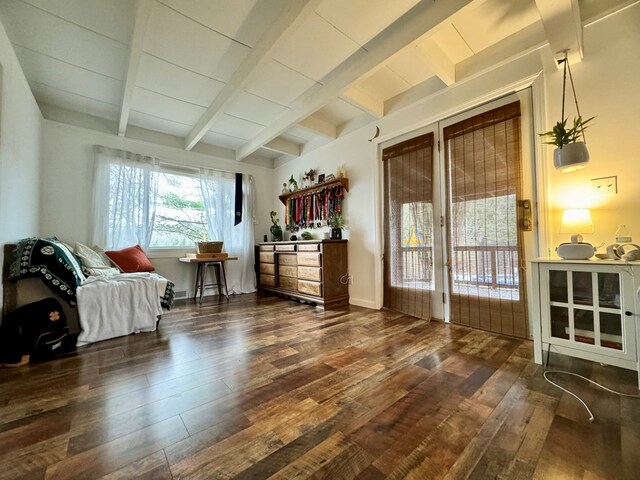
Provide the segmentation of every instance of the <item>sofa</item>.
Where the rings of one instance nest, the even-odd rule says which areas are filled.
[[[76,334],[78,346],[133,333],[155,330],[163,309],[170,309],[173,301],[173,283],[157,274],[139,246],[112,252],[106,252],[79,244],[74,248],[54,238],[33,237],[21,240],[16,245],[4,245],[5,261],[3,272],[3,314],[5,315],[23,305],[49,297],[57,298],[63,307],[71,334]],[[134,267],[127,265],[128,271],[113,267],[119,265],[110,258],[109,253],[119,261],[134,258]],[[147,263],[138,261],[143,256]]]

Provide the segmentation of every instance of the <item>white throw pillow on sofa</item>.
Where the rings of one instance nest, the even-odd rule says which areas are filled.
[[[110,268],[112,267],[110,262],[105,260],[100,254],[89,247],[81,243],[77,242],[75,246],[75,254],[81,259],[84,266],[88,269],[97,269]]]

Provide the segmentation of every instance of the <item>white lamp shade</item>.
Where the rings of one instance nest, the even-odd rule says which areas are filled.
[[[565,234],[580,234],[584,233],[589,234],[594,232],[594,227],[591,218],[589,209],[566,209],[563,213],[560,233]]]

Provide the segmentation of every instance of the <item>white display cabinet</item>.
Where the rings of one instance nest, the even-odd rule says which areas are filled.
[[[640,282],[640,262],[569,260],[543,258],[532,261],[532,319],[534,339],[534,359],[537,364],[542,364],[544,351],[550,351],[629,369],[640,372],[638,349],[640,329],[636,325],[638,318],[638,286]]]

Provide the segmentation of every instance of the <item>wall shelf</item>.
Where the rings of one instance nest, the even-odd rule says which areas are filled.
[[[316,185],[310,187],[299,189],[289,193],[280,195],[279,196],[280,201],[285,205],[288,199],[322,191],[338,185],[342,185],[343,189],[348,192],[348,178],[341,178],[329,181]]]

